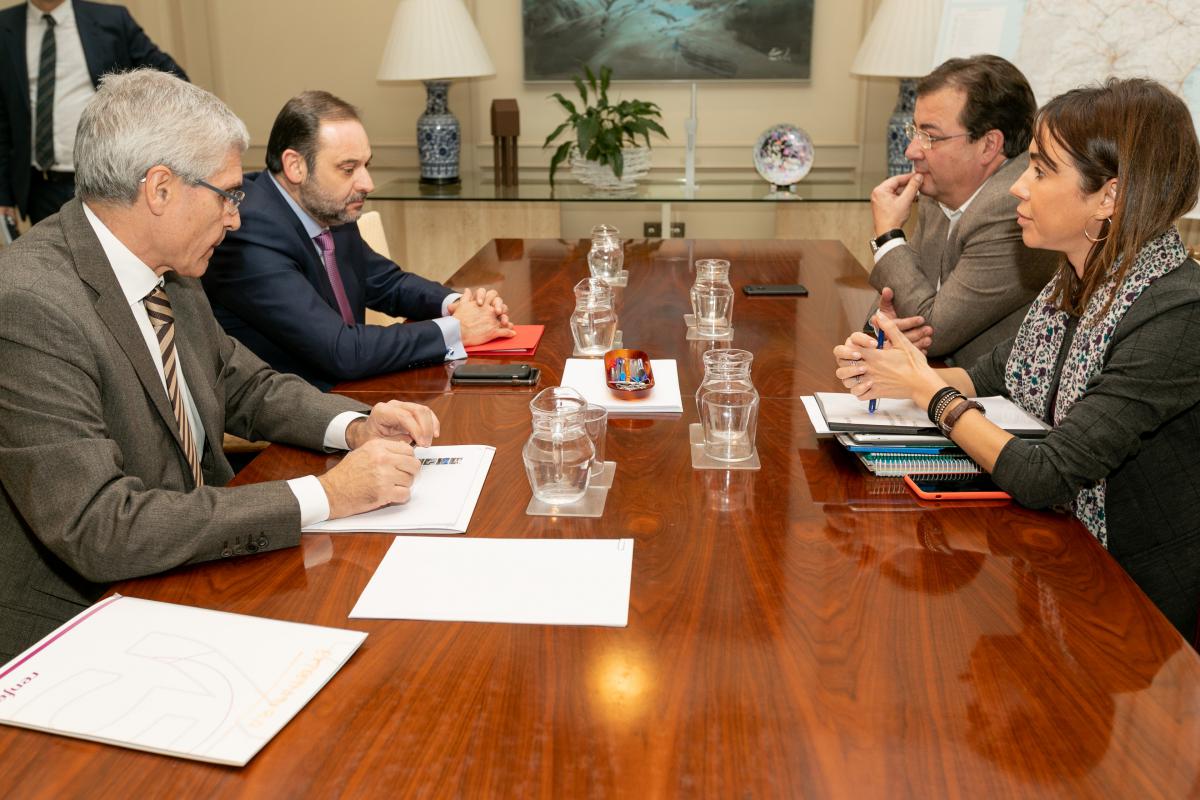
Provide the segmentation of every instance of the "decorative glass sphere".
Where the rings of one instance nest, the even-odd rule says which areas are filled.
[[[814,150],[811,138],[802,128],[788,124],[779,124],[768,129],[759,137],[753,151],[754,167],[765,180],[778,187],[787,187],[799,181],[807,175],[813,164]]]

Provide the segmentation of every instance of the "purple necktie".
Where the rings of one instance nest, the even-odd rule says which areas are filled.
[[[324,230],[314,238],[321,250],[326,273],[329,280],[343,320],[347,325],[355,325],[355,321],[336,262],[332,235],[330,231]]]

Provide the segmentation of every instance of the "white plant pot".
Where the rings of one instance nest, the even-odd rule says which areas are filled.
[[[651,165],[651,150],[646,147],[625,147],[622,151],[624,161],[622,178],[617,180],[610,165],[602,165],[595,161],[580,157],[578,151],[574,151],[571,161],[571,171],[573,176],[582,183],[597,189],[610,190],[621,190],[633,187],[636,181],[647,174]]]

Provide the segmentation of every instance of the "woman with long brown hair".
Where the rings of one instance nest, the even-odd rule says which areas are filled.
[[[857,332],[835,350],[838,377],[858,398],[911,398],[1016,501],[1031,507],[1067,506],[1190,642],[1195,637],[1200,593],[1200,398],[1200,265],[1188,258],[1174,222],[1194,205],[1200,192],[1200,148],[1188,109],[1180,99],[1154,81],[1110,79],[1104,86],[1076,89],[1052,100],[1038,112],[1030,166],[1012,187],[1025,245],[1064,253],[1059,271],[1033,303],[1017,335],[967,369],[933,369],[889,319],[876,318],[890,345],[876,352],[872,337]],[[1004,395],[1053,427],[1040,443],[1018,439],[989,422],[971,396]]]

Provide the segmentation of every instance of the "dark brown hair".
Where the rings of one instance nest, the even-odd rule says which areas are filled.
[[[1108,180],[1117,179],[1114,211],[1104,237],[1089,249],[1081,280],[1065,258],[1059,269],[1053,301],[1059,309],[1075,315],[1082,314],[1093,294],[1106,283],[1115,265],[1114,294],[1142,247],[1166,231],[1195,204],[1200,190],[1200,148],[1191,116],[1183,100],[1152,79],[1110,79],[1101,86],[1079,88],[1054,98],[1038,112],[1034,134],[1042,159],[1054,170],[1058,166],[1046,156],[1045,144],[1051,140],[1080,174],[1080,192],[1090,195],[1100,190]]]
[[[319,127],[322,122],[336,120],[360,120],[358,110],[352,105],[325,91],[305,91],[289,100],[277,115],[269,135],[266,153],[266,166],[274,175],[283,171],[282,156],[286,149],[295,150],[303,156],[310,171],[314,169]]]
[[[922,96],[950,86],[965,92],[966,98],[960,120],[973,142],[993,130],[998,130],[1004,135],[1004,153],[1007,158],[1014,158],[1028,149],[1031,139],[1036,100],[1026,78],[1014,65],[999,56],[989,55],[978,55],[968,58],[955,58],[947,60],[917,83],[917,95]]]

